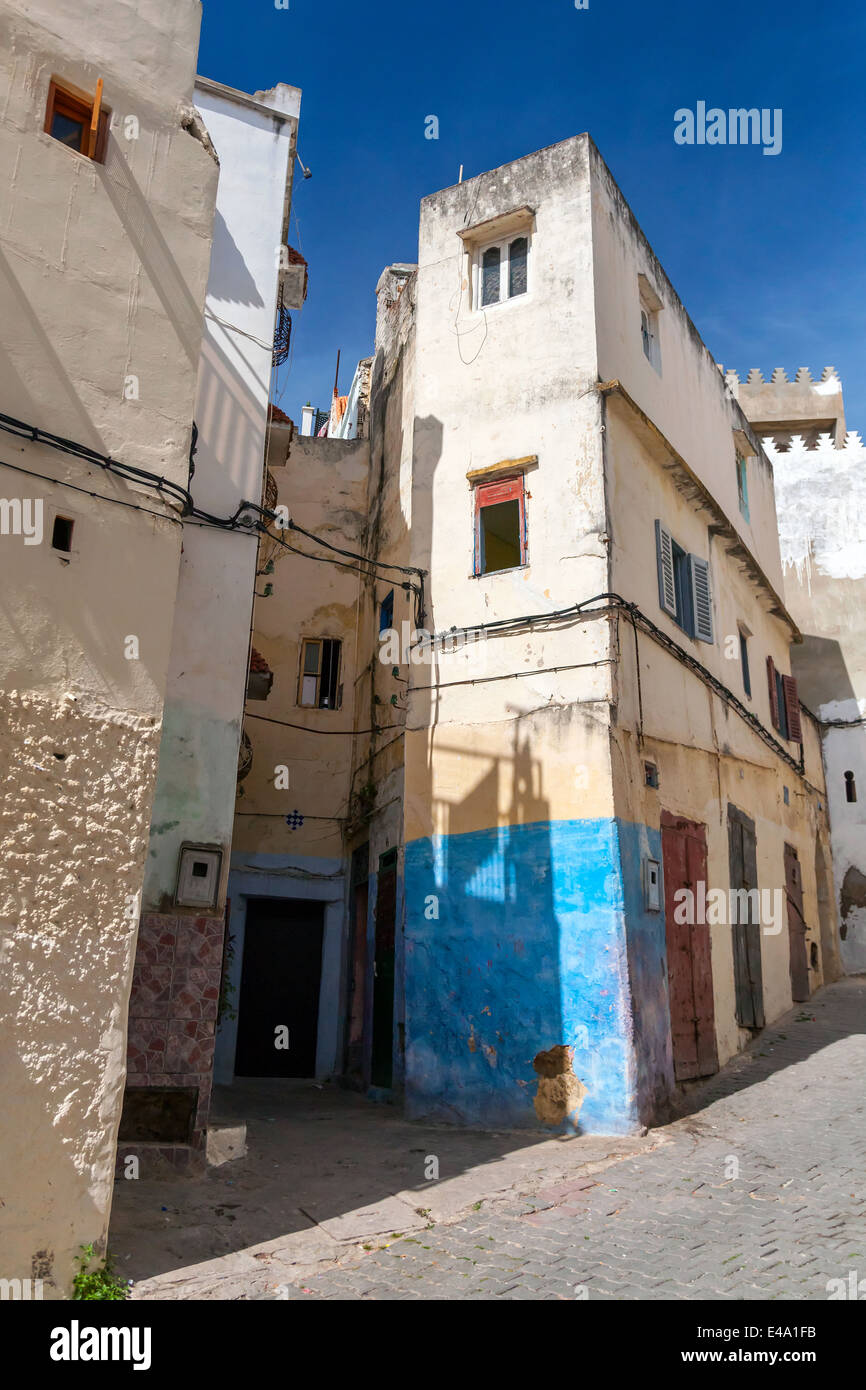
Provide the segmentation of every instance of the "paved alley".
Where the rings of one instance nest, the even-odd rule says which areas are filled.
[[[294,1299],[636,1299],[827,1300],[835,1287],[827,1282],[866,1276],[864,1077],[866,1073],[866,979],[842,979],[762,1033],[751,1049],[690,1095],[690,1113],[662,1131],[667,1143],[624,1159],[596,1175],[475,1206],[468,1215],[388,1243],[344,1265],[267,1296]]]

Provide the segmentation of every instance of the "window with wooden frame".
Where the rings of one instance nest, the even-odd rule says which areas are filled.
[[[767,657],[768,690],[772,725],[781,734],[784,739],[798,743],[802,743],[802,730],[797,680],[789,675],[782,675],[775,667],[772,657]]]
[[[96,162],[103,162],[111,112],[103,103],[103,82],[101,78],[97,81],[95,94],[90,95],[56,77],[52,77],[49,88],[44,127],[45,132],[60,143]]]
[[[477,576],[520,567],[527,564],[527,547],[524,476],[520,476],[478,485],[475,489],[475,533],[473,574]]]
[[[341,643],[338,639],[304,639],[302,643],[298,695],[298,704],[305,708],[336,709],[341,705],[342,688],[340,684],[341,666]]]

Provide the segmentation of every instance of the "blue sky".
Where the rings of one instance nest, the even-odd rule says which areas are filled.
[[[716,360],[738,370],[809,367],[814,376],[833,363],[844,381],[848,427],[866,433],[866,294],[863,64],[866,10],[858,0],[819,5],[798,0],[738,0],[710,5],[699,0],[589,0],[589,10],[576,10],[573,0],[474,0],[372,0],[290,0],[290,9],[277,9],[272,0],[205,0],[198,70],[211,78],[251,92],[284,81],[303,89],[299,149],[314,178],[296,181],[291,239],[311,265],[309,300],[294,318],[293,359],[280,372],[276,397],[297,422],[306,400],[325,408],[332,392],[337,349],[342,349],[341,392],[347,391],[357,360],[373,351],[376,279],[386,264],[417,259],[418,204],[423,196],[456,182],[460,164],[471,176],[588,129]],[[702,100],[709,106],[783,109],[783,152],[772,158],[753,146],[678,146],[674,141],[674,111]],[[439,141],[424,139],[425,117],[439,116]]]

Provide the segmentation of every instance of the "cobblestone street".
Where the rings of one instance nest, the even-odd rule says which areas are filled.
[[[662,1131],[667,1142],[651,1152],[626,1158],[600,1174],[524,1196],[514,1195],[477,1206],[470,1216],[395,1240],[368,1253],[360,1262],[332,1269],[287,1290],[289,1299],[632,1299],[827,1300],[835,1287],[827,1281],[866,1276],[864,1077],[866,1073],[866,981],[861,977],[840,981],[763,1032],[749,1050],[689,1096],[689,1113]]]

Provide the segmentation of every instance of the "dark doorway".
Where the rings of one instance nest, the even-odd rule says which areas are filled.
[[[760,915],[758,909],[758,888],[755,823],[737,808],[729,804],[728,811],[730,887],[738,891],[744,889],[750,894],[747,904],[738,908],[737,919],[732,925],[736,1018],[741,1027],[763,1028],[765,1024],[763,997]]]
[[[353,852],[351,864],[350,895],[350,918],[351,928],[347,1012],[346,1045],[344,1068],[346,1078],[359,1086],[363,1085],[364,1062],[364,1020],[366,995],[367,947],[367,926],[369,891],[368,873],[369,857],[369,845],[365,844]]]
[[[315,1076],[324,919],[324,904],[291,899],[249,899],[247,906],[240,994],[235,1072],[238,1076],[303,1078]]]
[[[393,850],[380,857],[376,906],[373,1005],[373,1024],[371,1082],[376,1087],[391,1088],[393,1076],[393,1056],[395,960],[396,886],[397,850]]]
[[[801,872],[796,849],[785,843],[784,852],[792,1001],[797,1002],[807,1001],[810,996],[806,936],[806,926],[803,913],[803,896]]]
[[[707,850],[705,826],[663,811],[661,815],[667,957],[673,1058],[676,1081],[715,1073],[719,1069],[715,1033],[710,931],[706,922],[691,921],[678,922],[675,895],[678,889],[688,889],[692,895],[691,902],[704,901],[697,885],[706,884]]]
[[[187,1144],[191,1141],[198,1100],[198,1089],[194,1087],[130,1087],[125,1092],[118,1139],[119,1143],[153,1142],[167,1144]]]

